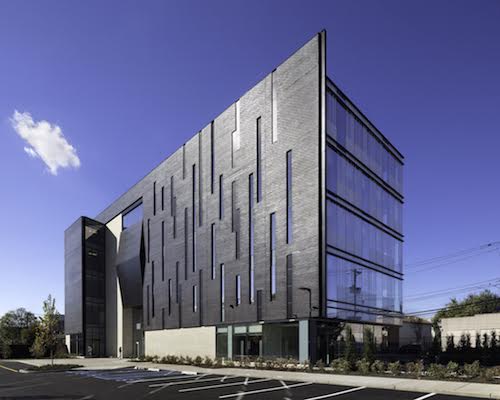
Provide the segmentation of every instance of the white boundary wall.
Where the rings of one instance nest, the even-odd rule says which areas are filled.
[[[198,356],[215,358],[216,354],[216,328],[213,326],[209,327],[202,327],[175,329],[148,331],[145,332],[145,354],[149,356],[158,356],[160,357],[168,355],[187,356],[194,357]]]

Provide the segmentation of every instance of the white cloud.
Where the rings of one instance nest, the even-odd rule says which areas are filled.
[[[30,157],[35,158],[38,156],[36,152],[30,147],[24,147],[24,150]]]
[[[29,146],[24,147],[24,151],[32,158],[40,157],[47,166],[50,173],[56,175],[59,168],[73,167],[78,168],[80,165],[80,160],[77,155],[76,150],[65,138],[60,127],[45,120],[38,121],[34,121],[30,113],[26,112],[21,113],[16,110],[10,120],[13,128],[19,136],[25,140]]]

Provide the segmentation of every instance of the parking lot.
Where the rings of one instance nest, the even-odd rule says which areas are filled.
[[[286,381],[269,378],[254,378],[231,375],[183,373],[178,371],[136,369],[132,367],[110,370],[94,370],[24,374],[16,371],[24,366],[19,363],[2,362],[0,370],[0,399],[77,399],[81,400],[102,399],[118,399],[122,400],[135,399],[167,399],[192,400],[196,399],[261,400],[285,399],[314,400],[337,398],[344,400],[422,400],[426,399],[447,400],[474,399],[471,397],[461,397],[435,394],[375,389],[358,386],[344,386],[320,384],[310,382]]]

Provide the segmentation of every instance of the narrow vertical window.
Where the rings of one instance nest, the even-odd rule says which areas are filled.
[[[174,210],[174,178],[172,175],[170,178],[170,201],[171,211],[170,209],[171,216],[173,216],[175,215]]]
[[[155,265],[154,261],[152,261],[151,268],[152,273],[151,278],[151,288],[152,304],[151,302],[152,308],[152,316],[154,319],[155,315],[155,270]]]
[[[170,212],[173,219],[172,230],[172,235],[174,239],[176,238],[177,230],[177,215],[176,198],[174,195],[174,176],[170,176],[170,208],[171,208]]]
[[[192,167],[192,271],[195,272],[196,270],[196,261],[197,257],[196,250],[196,199],[195,201],[196,195],[196,164],[193,164]]]
[[[203,192],[202,181],[203,183],[202,158],[202,135],[200,130],[199,137],[199,148],[198,153],[199,151],[198,170],[198,224],[201,228],[203,221],[203,195],[202,197]]]
[[[286,258],[286,288],[287,308],[286,306],[287,314],[287,318],[293,318],[293,271],[292,254],[288,254]]]
[[[235,154],[236,151],[239,150],[240,146],[240,128],[239,130],[240,122],[240,108],[239,99],[235,104],[235,130],[232,132],[231,137],[231,167],[234,168]]]
[[[172,307],[172,281],[170,278],[168,281],[168,313],[169,317],[171,315]]]
[[[147,285],[147,300],[146,298],[147,304],[147,308],[146,312],[147,316],[147,325],[150,325],[150,287],[151,286]]]
[[[182,179],[184,180],[186,176],[186,167],[185,158],[186,160],[185,153],[185,143],[182,148]]]
[[[211,279],[214,280],[216,275],[216,238],[215,223],[212,223],[211,226]]]
[[[235,213],[236,193],[236,181],[232,181],[231,184],[231,231],[234,232],[235,230]]]
[[[188,274],[188,222],[188,208],[185,208],[184,211],[184,270],[185,280],[187,280]]]
[[[199,321],[199,325],[202,326],[203,324],[203,314],[204,310],[203,297],[203,269],[199,269],[199,279],[198,284],[199,288],[198,293],[198,301]]]
[[[257,202],[261,201],[262,188],[261,171],[261,167],[262,147],[261,142],[262,144],[261,135],[261,117],[257,118],[256,127],[256,160],[257,166],[256,164],[257,196]]]
[[[253,208],[254,202],[253,197],[254,187],[253,174],[249,174],[248,191],[248,207],[249,229],[249,299],[250,303],[254,303],[254,229]]]
[[[179,282],[177,289],[178,301],[178,326],[181,327],[182,327],[182,313],[183,309],[182,304],[182,286]]]
[[[219,219],[223,219],[224,215],[224,206],[223,187],[223,175],[220,175],[219,178]]]
[[[214,121],[211,122],[210,131],[210,135],[211,139],[210,143],[211,161],[211,194],[215,193],[214,192],[214,188],[215,170],[215,156],[214,135]]]
[[[238,207],[235,212],[235,258],[239,260],[240,252],[240,225],[239,221],[240,215],[240,210]]]
[[[225,287],[224,268],[224,264],[220,264],[220,294],[221,304],[220,302],[221,310],[221,321],[224,322],[225,320]]]
[[[176,203],[176,197],[174,197],[174,202],[175,212],[173,218],[173,227],[172,225],[173,233],[172,231],[174,240],[177,236],[177,220]]]
[[[193,285],[192,290],[192,300],[193,312],[195,312],[196,313],[198,309],[197,290],[197,285]]]
[[[156,180],[153,184],[153,215],[156,215]]]
[[[165,277],[165,236],[164,221],[163,220],[161,226],[161,230],[162,250],[161,261],[162,263],[162,281],[164,281]]]
[[[275,298],[276,292],[276,217],[274,212],[270,216],[270,279],[270,286],[271,300]]]
[[[241,279],[240,275],[236,275],[236,304],[237,306],[241,304]]]
[[[148,219],[147,222],[147,261],[150,262],[150,227],[150,219]]]
[[[277,142],[278,138],[277,119],[277,103],[276,88],[276,84],[275,79],[276,71],[273,71],[271,75],[271,86],[272,108],[272,143],[273,143]]]
[[[286,217],[287,219],[286,232],[287,244],[292,243],[293,231],[292,217],[293,219],[292,207],[292,150],[289,150],[286,154],[286,207],[287,213]]]
[[[161,210],[164,211],[164,186],[162,186],[161,189]]]
[[[175,277],[176,296],[176,303],[179,303],[180,284],[179,281],[179,261],[176,262]]]

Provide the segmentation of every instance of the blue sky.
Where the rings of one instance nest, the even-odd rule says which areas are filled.
[[[500,2],[496,1],[262,1],[182,1],[97,1],[75,2],[47,1],[2,1],[0,8],[0,178],[1,185],[0,276],[0,313],[21,306],[40,313],[42,300],[50,293],[55,296],[62,311],[64,303],[64,229],[80,215],[94,216],[264,76],[315,33],[324,28],[328,34],[328,74],[406,156],[404,229],[406,237],[404,260],[409,263],[500,239],[500,188],[498,174],[500,167]],[[407,275],[404,288],[407,295],[469,284],[500,276],[500,256],[495,252],[427,272]],[[34,157],[29,145],[12,129],[13,117],[22,129],[31,126],[48,134],[60,127],[62,135],[54,135],[58,152]],[[425,309],[441,305],[446,298],[432,299],[425,302],[405,304],[407,310]],[[53,163],[45,166],[43,158]]]

